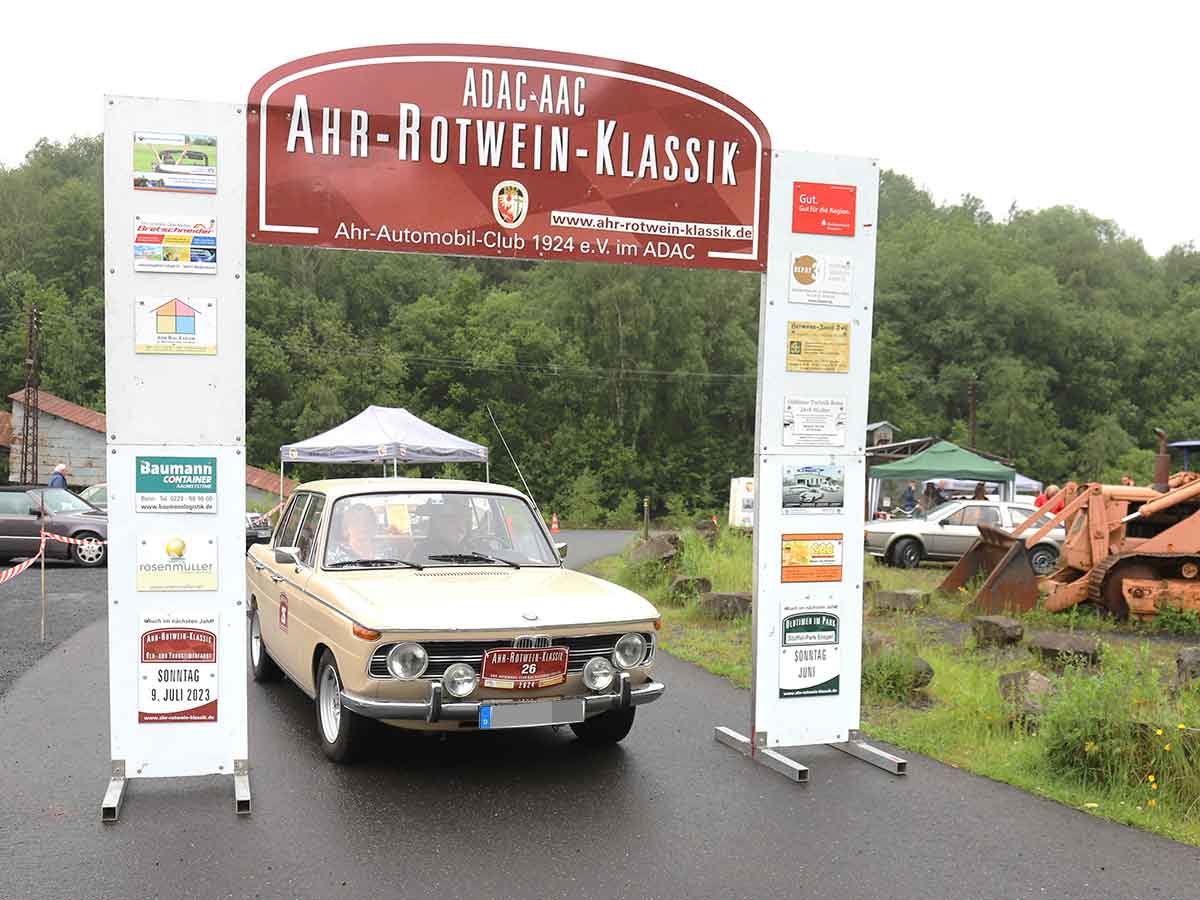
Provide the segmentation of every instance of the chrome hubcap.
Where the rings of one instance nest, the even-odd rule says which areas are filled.
[[[320,719],[324,738],[329,743],[336,742],[340,729],[341,704],[340,697],[340,684],[337,673],[332,666],[328,666],[322,671],[319,695]]]
[[[259,665],[262,651],[261,642],[261,628],[257,611],[255,611],[251,619],[250,636],[251,659],[255,668]]]
[[[84,543],[77,546],[77,553],[81,562],[92,564],[103,560],[104,549],[103,544],[97,541],[89,540]]]

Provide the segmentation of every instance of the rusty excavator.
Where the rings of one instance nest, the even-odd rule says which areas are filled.
[[[1151,618],[1166,606],[1200,611],[1200,474],[1186,471],[1171,477],[1166,433],[1156,429],[1159,442],[1153,487],[1069,482],[1055,500],[1056,513],[1043,508],[1010,531],[979,524],[980,536],[940,585],[941,591],[954,592],[983,574],[987,575],[974,601],[977,609],[993,614],[1029,611],[1042,599],[1045,610],[1062,611],[1079,604],[1096,605],[1117,618]],[[1039,579],[1030,563],[1029,550],[1062,523],[1067,533],[1056,571]]]

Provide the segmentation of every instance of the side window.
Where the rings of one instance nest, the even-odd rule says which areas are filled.
[[[314,495],[308,506],[301,523],[295,545],[300,549],[299,558],[309,566],[313,566],[313,552],[326,498],[318,495]]]
[[[30,508],[35,503],[25,492],[0,492],[0,515],[7,516],[24,516],[28,514]]]
[[[1014,527],[1018,526],[1024,521],[1034,514],[1036,510],[1034,508],[1016,507],[1011,508]],[[1045,513],[1038,518],[1030,527],[1035,528],[1039,527],[1047,522],[1051,517],[1050,513]]]
[[[970,526],[975,526],[980,524],[999,525],[1000,521],[997,508],[990,506],[972,506],[964,508],[961,512],[962,520],[959,524]]]
[[[967,509],[960,509],[942,521],[947,525],[961,525],[965,524],[964,519]]]
[[[295,542],[308,498],[307,494],[296,496],[289,508],[287,517],[277,534],[274,546],[279,547],[292,547],[296,546]]]

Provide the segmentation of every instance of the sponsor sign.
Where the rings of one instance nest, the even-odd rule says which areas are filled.
[[[847,405],[845,397],[829,398],[789,395],[784,397],[784,408],[782,426],[782,444],[787,447],[839,448],[845,446]]]
[[[785,516],[809,513],[832,514],[843,512],[844,498],[844,470],[842,465],[784,465],[782,469],[782,511]]]
[[[219,683],[217,657],[218,618],[214,613],[149,612],[141,617],[139,674],[138,683],[138,723],[208,723],[217,721]]]
[[[199,194],[215,194],[217,182],[217,138],[211,135],[152,131],[135,131],[133,143],[133,188],[142,191],[170,191]]]
[[[217,225],[215,219],[201,216],[171,218],[140,215],[134,217],[134,241],[133,248],[135,272],[162,272],[204,274],[215,274],[217,270]]]
[[[285,64],[258,79],[248,97],[248,235],[250,242],[479,256],[652,264],[762,271],[765,265],[771,155],[768,133],[751,110],[718,90],[675,74],[625,62],[547,51],[459,45],[409,45],[365,48],[321,54]]]
[[[779,672],[779,694],[780,698],[838,695],[840,686],[839,620],[837,615],[826,613],[799,613],[783,617],[781,630],[782,642]]]
[[[793,182],[792,232],[797,233],[835,235],[853,237],[855,233],[855,220],[857,191],[856,186],[807,182]]]
[[[751,477],[731,478],[730,486],[729,525],[733,527],[752,528],[754,524],[754,479]]]
[[[218,590],[217,539],[214,535],[189,532],[158,532],[145,534],[139,538],[136,559],[136,591],[213,591]]]
[[[135,512],[162,513],[217,513],[217,462],[215,457],[166,457],[136,456],[135,461]]]
[[[217,352],[216,298],[139,297],[134,306],[135,330],[135,353],[146,354],[213,355]]]
[[[843,575],[843,535],[839,533],[813,534],[786,534],[782,534],[781,579],[782,583],[809,582],[841,582]]]
[[[789,301],[817,305],[849,307],[852,285],[852,259],[848,256],[826,255],[814,255],[807,253],[797,253],[792,255],[789,286]]]
[[[837,373],[848,373],[850,364],[850,323],[806,321],[788,321],[788,344],[786,368],[788,372]]]

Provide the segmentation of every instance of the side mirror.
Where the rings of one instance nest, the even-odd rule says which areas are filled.
[[[947,523],[947,519],[941,519],[943,520],[939,520],[938,525],[941,527],[946,527]]]
[[[569,546],[567,542],[555,542],[554,546],[561,560],[565,560],[567,558]]]
[[[282,565],[291,564],[300,565],[298,547],[278,547],[274,549],[274,559],[276,563]]]

